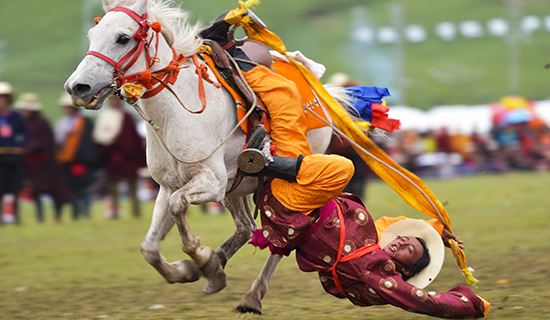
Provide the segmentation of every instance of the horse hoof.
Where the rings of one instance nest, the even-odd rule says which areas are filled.
[[[261,310],[259,310],[255,308],[243,305],[240,305],[236,307],[236,311],[237,311],[240,313],[251,313],[260,315],[262,314]]]
[[[257,295],[250,292],[241,297],[241,299],[240,303],[236,308],[236,310],[241,313],[247,313],[262,314],[261,309],[262,311],[262,305],[261,301]]]
[[[166,280],[170,283],[183,283],[194,282],[200,279],[201,273],[199,269],[196,266],[193,261],[187,260],[180,260],[172,264],[176,269],[179,274]]]
[[[213,294],[218,292],[225,288],[227,284],[226,279],[226,275],[223,269],[217,254],[212,254],[206,264],[202,267],[200,269],[206,279],[206,283],[202,290],[206,294]]]

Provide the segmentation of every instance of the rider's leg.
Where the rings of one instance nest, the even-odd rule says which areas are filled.
[[[308,155],[312,153],[308,143],[307,136],[307,126],[299,92],[294,83],[280,75],[273,72],[264,66],[259,65],[248,71],[244,72],[244,76],[247,82],[250,86],[261,98],[269,112],[270,116],[271,136],[272,144],[275,148],[274,155],[279,156],[296,158],[300,155]]]
[[[353,163],[349,160],[341,156],[316,154],[312,156],[307,137],[307,125],[299,93],[294,83],[260,65],[243,73],[250,87],[260,96],[270,113],[271,139],[275,148],[274,159],[260,174],[288,180],[275,179],[272,184],[273,194],[284,206],[293,211],[302,212],[308,212],[322,206],[341,192],[353,175],[354,170]],[[277,157],[298,158],[303,155],[303,160],[295,166],[290,159],[284,160]],[[289,178],[283,175],[285,164]]]

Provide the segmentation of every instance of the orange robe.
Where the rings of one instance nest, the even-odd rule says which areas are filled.
[[[322,206],[341,193],[353,175],[354,167],[352,161],[337,155],[312,154],[307,138],[307,124],[298,89],[294,83],[264,66],[259,65],[249,71],[244,72],[244,76],[249,85],[259,96],[266,106],[270,114],[271,138],[275,151],[276,156],[296,158],[301,155],[305,156],[297,176],[297,182],[290,182],[275,178],[272,184],[273,194],[277,200],[290,210],[307,214],[313,210]]]

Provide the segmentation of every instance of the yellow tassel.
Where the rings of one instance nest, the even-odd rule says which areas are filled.
[[[143,85],[134,83],[126,83],[120,88],[122,89],[122,93],[125,97],[130,98],[140,98],[145,93],[145,89]]]
[[[199,48],[198,53],[205,54],[211,56],[212,54],[212,48],[210,46],[206,45],[203,45]]]
[[[464,276],[467,283],[475,288],[480,281],[474,277],[470,269],[467,265],[466,257],[464,252],[459,246],[458,242],[455,241],[451,239],[448,242],[455,258]]]
[[[254,7],[260,4],[261,2],[261,0],[248,0],[245,4],[246,7],[249,8],[249,9]]]

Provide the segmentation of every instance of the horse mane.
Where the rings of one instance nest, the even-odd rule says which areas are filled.
[[[202,40],[198,35],[200,28],[200,24],[190,24],[188,21],[189,14],[180,7],[176,5],[173,0],[148,0],[148,13],[152,21],[157,21],[161,22],[163,31],[162,32],[167,40],[178,53],[188,56],[195,54],[202,44]]]

